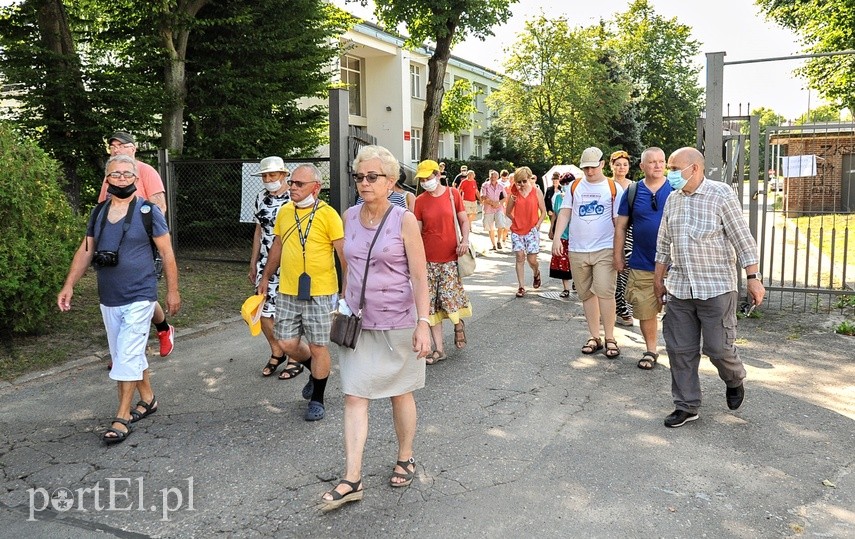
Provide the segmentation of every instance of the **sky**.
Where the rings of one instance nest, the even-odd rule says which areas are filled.
[[[697,65],[702,67],[699,83],[703,88],[706,84],[705,53],[726,51],[725,62],[794,55],[803,52],[797,35],[765,19],[751,0],[650,0],[657,14],[667,18],[676,17],[679,22],[692,28],[692,37],[701,43]],[[792,72],[804,62],[802,60],[783,61],[729,66],[724,67],[724,114],[748,114],[748,108],[768,107],[791,120],[822,104],[816,91],[808,91],[806,81],[796,77]],[[483,41],[471,38],[454,48],[454,55],[491,69],[501,72],[506,50],[515,41],[517,34],[523,30],[525,21],[537,17],[542,11],[548,17],[565,16],[573,26],[587,26],[612,18],[615,14],[626,10],[631,0],[598,0],[587,2],[570,2],[566,0],[521,0],[511,6],[514,15],[507,24],[493,28],[496,36]],[[371,5],[367,8],[340,0],[332,0],[335,4],[362,18],[374,21]]]

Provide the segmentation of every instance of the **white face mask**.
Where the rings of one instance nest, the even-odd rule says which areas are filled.
[[[432,192],[437,189],[439,182],[435,177],[433,177],[426,181],[420,182],[421,187],[428,192]]]
[[[295,206],[299,208],[307,208],[315,204],[315,200],[314,195],[310,195],[309,195],[301,201],[294,201]]]
[[[273,182],[270,182],[264,183],[264,186],[267,191],[272,192],[278,191],[281,187],[282,185],[281,181],[277,181]]]

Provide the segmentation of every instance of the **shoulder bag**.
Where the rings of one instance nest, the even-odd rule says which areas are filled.
[[[470,245],[466,253],[458,256],[458,274],[461,279],[471,275],[475,272],[475,252],[470,243]],[[449,193],[453,218],[455,225],[457,244],[458,249],[462,241],[462,235],[454,202],[453,194],[449,187]]]
[[[379,224],[377,230],[371,243],[366,258],[366,264],[361,291],[358,311],[354,314],[346,315],[338,311],[333,312],[330,334],[330,340],[338,345],[352,349],[355,349],[362,329],[362,312],[365,302],[366,283],[369,266],[371,252],[377,240],[385,222],[392,209],[391,204]]]

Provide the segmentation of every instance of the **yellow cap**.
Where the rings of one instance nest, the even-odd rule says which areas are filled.
[[[260,321],[262,309],[264,303],[265,297],[259,294],[249,297],[243,304],[241,308],[241,314],[246,323],[249,325],[250,331],[252,336],[257,336],[261,331],[261,326]]]
[[[439,166],[437,162],[432,160],[424,160],[418,165],[415,177],[420,179],[429,177],[435,172],[439,172]]]

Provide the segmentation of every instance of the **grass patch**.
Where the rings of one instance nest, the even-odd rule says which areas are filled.
[[[41,332],[35,335],[15,335],[0,351],[0,380],[11,380],[26,373],[40,370],[108,349],[98,299],[96,279],[93,271],[88,271],[76,286],[70,313],[61,313],[57,308],[54,315],[49,318]],[[169,322],[177,328],[187,328],[239,315],[240,305],[254,291],[247,279],[248,262],[235,263],[194,260],[179,261],[179,289],[182,300],[181,310],[177,315],[168,317]],[[165,298],[165,282],[159,283],[161,301]]]
[[[807,235],[811,244],[820,249],[825,255],[830,257],[833,249],[836,263],[844,261],[846,256],[844,245],[847,230],[853,230],[849,238],[848,247],[851,252],[855,247],[855,214],[825,214],[824,215],[804,216],[793,219],[800,233]],[[847,260],[851,263],[855,261]]]

